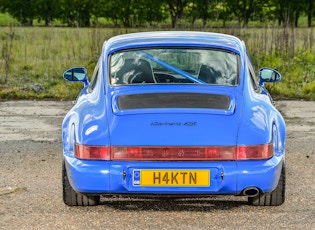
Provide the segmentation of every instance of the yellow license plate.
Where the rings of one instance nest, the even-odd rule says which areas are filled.
[[[134,185],[147,186],[202,186],[206,187],[210,186],[210,170],[135,170],[133,178],[134,178]]]

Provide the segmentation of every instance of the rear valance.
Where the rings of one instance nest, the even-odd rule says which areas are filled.
[[[136,110],[140,112],[139,110],[146,110],[147,113],[153,110],[156,112],[157,109],[167,109],[168,112],[174,112],[179,110],[183,111],[189,109],[189,110],[194,109],[207,110],[208,114],[210,111],[208,110],[218,111],[214,113],[226,114],[230,114],[234,111],[235,103],[234,98],[230,95],[215,94],[197,93],[191,93],[174,92],[170,93],[155,93],[133,94],[116,95],[113,99],[113,107],[114,113],[133,113],[132,111]]]

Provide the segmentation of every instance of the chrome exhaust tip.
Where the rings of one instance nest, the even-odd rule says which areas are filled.
[[[258,195],[259,195],[260,191],[257,187],[248,187],[243,190],[243,195],[247,196],[248,197],[254,197]]]

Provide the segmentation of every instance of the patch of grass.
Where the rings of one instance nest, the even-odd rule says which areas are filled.
[[[59,99],[73,97],[80,89],[66,84],[62,77],[63,72],[67,69],[74,66],[86,66],[91,74],[92,72],[104,40],[108,39],[110,35],[107,30],[98,31],[91,29],[47,28],[13,28],[8,27],[1,31],[0,49],[4,47],[10,47],[9,57],[1,55],[0,64],[0,82],[2,86],[0,94],[0,98],[5,99],[15,99],[19,98],[24,99],[28,97],[32,98],[54,98]],[[37,83],[45,86],[45,91],[33,92],[26,90],[31,83]]]
[[[74,99],[82,88],[82,84],[73,84],[65,82],[62,78],[63,71],[74,66],[85,66],[91,75],[100,52],[104,41],[113,36],[124,33],[144,31],[148,31],[148,28],[127,29],[123,28],[75,28],[53,27],[14,27],[2,27],[0,33],[0,99]],[[315,99],[315,79],[314,75],[315,69],[315,35],[314,28],[300,28],[296,29],[284,28],[256,28],[240,29],[232,28],[208,28],[203,31],[220,32],[235,35],[244,40],[257,72],[260,67],[271,67],[279,70],[283,77],[282,82],[274,84],[265,84],[275,98],[294,98]],[[35,83],[43,85],[44,89],[36,91],[30,89],[30,85]]]

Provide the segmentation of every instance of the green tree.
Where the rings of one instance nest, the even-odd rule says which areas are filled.
[[[55,19],[59,17],[60,17],[60,0],[36,0],[36,17],[41,20],[43,20],[45,21],[45,25],[47,26]]]
[[[100,0],[102,7],[98,8],[100,9],[97,13],[98,16],[104,17],[109,19],[113,21],[117,25],[121,23],[125,27],[133,27],[147,22],[151,24],[154,22],[159,22],[165,19],[165,13],[163,13],[163,6],[162,2],[158,1],[138,0]]]
[[[250,18],[255,11],[260,11],[261,9],[261,0],[225,0],[229,8],[234,14],[237,17],[238,21],[239,27],[241,27],[241,22],[242,24],[243,22],[242,27],[246,28],[248,24]]]
[[[231,9],[228,5],[228,3],[224,0],[219,0],[218,2],[217,0],[214,11],[216,11],[217,16],[218,14],[218,19],[222,20],[223,22],[223,27],[227,26],[226,25],[226,22],[232,19],[233,17],[233,13]]]
[[[315,13],[315,0],[304,0],[305,5],[305,9],[308,19],[308,27],[312,27],[312,19]]]
[[[101,2],[103,3],[104,7],[100,14],[102,14],[107,18],[111,19],[117,25],[119,24],[118,23],[122,22],[123,26],[126,27],[130,27],[132,24],[133,20],[135,17],[135,9],[134,7],[136,0],[102,0]]]
[[[185,10],[185,14],[187,15],[190,20],[192,25],[194,24],[196,19],[202,18],[201,12],[201,9],[199,9],[199,4],[198,0],[193,0],[186,6]],[[205,12],[205,11],[208,12],[208,6],[203,6],[202,11]],[[205,21],[203,19],[203,27],[205,27],[206,21],[208,17],[207,17]],[[200,0],[203,1],[205,0]]]
[[[151,25],[155,22],[159,23],[167,18],[167,16],[164,10],[165,8],[162,2],[160,1],[153,1],[143,0],[139,0],[138,2],[137,0],[136,13],[137,15],[140,23],[147,22]]]
[[[71,26],[85,27],[89,27],[90,26],[91,18],[94,14],[96,10],[99,6],[99,0],[59,0],[60,2],[60,18]]]
[[[211,19],[215,21],[219,19],[221,12],[221,2],[223,1],[213,0],[193,0],[192,2],[187,5],[191,5],[190,10],[188,13],[189,16],[192,20],[193,23],[195,19],[201,19],[202,21],[203,28],[205,28],[207,21],[207,20]]]
[[[297,28],[299,18],[301,13],[303,12],[303,6],[306,5],[302,2],[304,1],[289,0],[273,0],[272,4],[276,7],[276,14],[278,19],[278,23],[279,25],[288,26],[296,26]]]
[[[62,21],[66,23],[70,26],[75,26],[76,24],[76,12],[75,8],[73,4],[73,0],[60,0],[60,13],[59,17]]]
[[[7,12],[15,18],[23,25],[32,25],[33,21],[36,16],[35,5],[36,7],[36,0],[0,0],[0,10],[3,12]]]
[[[172,28],[176,28],[177,27],[177,23],[179,19],[183,16],[184,12],[184,10],[187,5],[190,1],[188,0],[164,0],[166,4],[168,7],[169,12],[171,17],[172,24]]]

